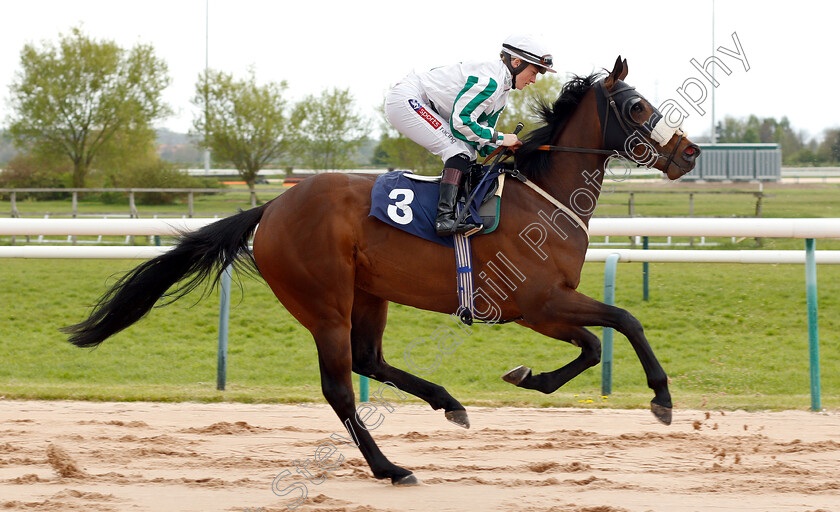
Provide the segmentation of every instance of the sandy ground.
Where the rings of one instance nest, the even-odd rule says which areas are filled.
[[[677,411],[671,427],[659,425],[648,411],[566,409],[468,408],[473,427],[468,431],[446,422],[442,414],[423,406],[394,403],[392,412],[381,406],[366,417],[380,446],[393,462],[413,470],[423,484],[401,489],[373,478],[357,449],[337,439],[348,436],[330,409],[323,405],[282,405],[53,402],[0,400],[0,510],[49,511],[284,511],[307,491],[295,510],[371,512],[396,511],[529,511],[584,512],[650,511],[840,511],[840,413]],[[295,472],[309,458],[310,481]],[[327,471],[316,468],[316,451],[324,466],[336,466]],[[287,470],[291,473],[275,483],[275,477]]]

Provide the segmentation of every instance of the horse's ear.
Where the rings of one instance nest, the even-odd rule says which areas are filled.
[[[623,69],[619,77],[620,81],[625,79],[629,71],[629,69],[626,58],[622,62]]]
[[[608,90],[614,87],[616,81],[624,78],[627,74],[627,65],[626,60],[622,60],[620,54],[616,60],[613,69],[606,78],[604,83]]]

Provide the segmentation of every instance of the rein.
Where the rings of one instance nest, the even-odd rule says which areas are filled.
[[[622,151],[601,149],[595,149],[548,145],[544,145],[537,147],[537,150],[544,151],[572,152],[579,153],[611,155],[615,154],[627,158],[632,157],[630,153]]]
[[[631,153],[624,151],[600,149],[582,148],[561,146],[549,145],[543,145],[536,148],[538,150],[545,151],[568,152],[590,154],[615,155],[635,161],[636,156]],[[678,168],[682,169],[682,167],[674,162],[674,158],[678,147],[685,135],[680,132],[677,143],[672,150],[666,160],[665,168],[669,167],[673,162]],[[657,161],[666,157],[657,151],[656,156]],[[637,162],[637,166],[642,165]]]

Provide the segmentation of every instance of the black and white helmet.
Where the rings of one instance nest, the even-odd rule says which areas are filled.
[[[527,35],[511,35],[503,42],[501,53],[502,58],[508,66],[514,76],[523,70],[529,64],[533,64],[537,66],[541,73],[549,72],[556,73],[553,67],[553,57],[542,44],[531,36]],[[520,59],[524,62],[516,68],[512,68],[511,61],[514,57]]]

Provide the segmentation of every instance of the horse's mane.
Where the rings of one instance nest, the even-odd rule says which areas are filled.
[[[549,169],[549,151],[538,150],[539,146],[550,145],[556,136],[564,127],[568,119],[588,91],[603,75],[599,73],[594,73],[584,77],[575,75],[569,81],[564,84],[560,95],[553,105],[548,104],[544,99],[538,99],[536,104],[532,107],[535,114],[544,124],[523,138],[523,145],[516,152],[516,164],[519,170],[526,176],[530,178],[539,176]]]

